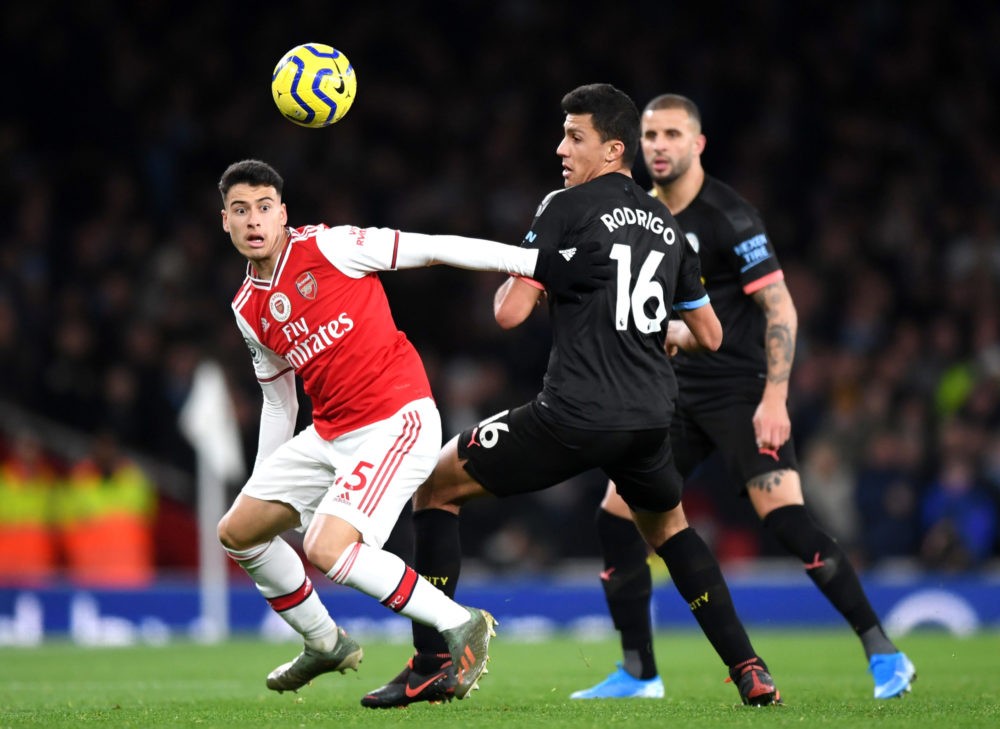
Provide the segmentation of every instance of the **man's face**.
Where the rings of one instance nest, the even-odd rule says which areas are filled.
[[[658,185],[666,185],[685,174],[704,147],[705,139],[696,123],[683,108],[644,111],[641,117],[641,145],[645,163],[652,181]]]
[[[274,260],[281,251],[285,236],[284,229],[287,222],[287,210],[273,186],[253,186],[241,183],[233,186],[227,194],[222,215],[223,229],[229,233],[236,249],[253,264]]]
[[[593,127],[591,114],[567,114],[564,123],[564,136],[557,149],[557,155],[562,158],[564,187],[572,187],[589,181],[606,172],[611,139],[602,143],[599,132]]]

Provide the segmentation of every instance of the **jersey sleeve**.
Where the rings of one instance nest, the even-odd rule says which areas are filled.
[[[564,190],[556,190],[547,194],[537,208],[531,227],[522,240],[521,247],[529,250],[557,249],[563,240],[568,226],[568,217],[565,207],[562,203],[565,198],[558,195]],[[545,290],[545,285],[526,275],[521,277],[524,282],[540,290]]]
[[[254,331],[242,316],[237,313],[236,318],[238,326],[250,351],[255,372],[262,391],[263,400],[258,437],[258,445],[255,466],[293,436],[298,412],[298,406],[294,370],[287,361],[262,344]]]
[[[490,271],[520,275],[533,274],[537,260],[537,252],[490,240],[454,235],[432,235],[379,228],[360,229],[348,225],[324,230],[317,238],[319,248],[326,258],[345,274],[357,278],[372,272],[417,268],[440,264],[472,270]]]
[[[710,300],[702,281],[699,255],[694,250],[686,236],[680,234],[678,238],[682,247],[682,253],[674,301],[672,307],[674,311],[686,311],[699,308],[707,304]]]
[[[399,243],[399,231],[387,228],[360,228],[353,226],[343,225],[322,229],[316,235],[317,245],[321,253],[340,271],[351,278],[361,278],[371,273],[396,269]]]
[[[521,247],[536,249],[557,249],[563,241],[568,227],[568,220],[567,207],[564,203],[566,197],[560,194],[564,190],[556,190],[548,194],[539,205],[529,230],[524,237],[521,243]]]
[[[739,273],[740,282],[744,293],[749,295],[776,281],[783,280],[784,276],[774,248],[759,216],[755,214],[740,217],[746,222],[746,226],[734,226],[733,238],[736,242],[731,251],[731,263]]]

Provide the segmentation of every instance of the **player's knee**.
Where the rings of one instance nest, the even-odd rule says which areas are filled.
[[[791,506],[804,506],[804,501],[800,477],[797,471],[786,468],[766,473],[751,479],[747,482],[747,494],[755,511],[762,520],[775,510]]]
[[[413,512],[430,509],[441,509],[446,505],[447,501],[443,496],[441,489],[428,480],[421,485],[414,494],[412,501]]]
[[[262,537],[256,533],[252,534],[240,529],[234,521],[223,517],[217,527],[217,535],[220,542],[225,549],[231,553],[249,550],[269,541],[270,537]]]
[[[353,546],[357,540],[348,537],[338,538],[308,531],[303,541],[303,551],[307,559],[311,564],[324,573],[329,573],[341,557],[346,549]]]
[[[230,513],[226,513],[220,520],[217,525],[217,537],[224,548],[231,552],[236,551],[244,550],[254,545],[246,543],[240,537],[238,530],[234,528],[233,521],[230,516]]]
[[[810,548],[812,544],[806,544],[816,531],[815,525],[805,508],[800,505],[787,505],[769,511],[763,519],[763,525],[769,531],[783,544],[787,547],[800,546],[804,549]]]
[[[622,552],[626,552],[631,556],[640,555],[644,561],[648,550],[646,544],[631,518],[622,518],[599,506],[595,515],[595,525],[599,542],[606,556],[611,554],[620,557]]]
[[[240,496],[217,524],[217,536],[224,547],[230,551],[239,551],[249,549],[267,543],[286,530],[299,526],[301,518],[298,512],[289,504],[263,501],[255,498]]]
[[[436,473],[418,488],[413,498],[413,510],[440,509],[457,514],[462,504],[470,500],[478,498],[487,494],[481,485],[463,472],[458,477],[450,476],[444,477]]]
[[[688,523],[681,507],[677,506],[667,512],[651,513],[636,512],[635,523],[648,544],[657,549],[670,539],[689,527]]]
[[[813,579],[823,582],[836,573],[843,559],[842,552],[834,540],[814,522],[803,505],[791,505],[774,510],[766,515],[763,521],[764,526],[774,535],[779,543],[791,554],[802,560]]]
[[[602,509],[615,516],[625,519],[631,519],[631,512],[627,504],[618,492],[616,487],[613,481],[609,481],[605,495],[602,500],[600,506]]]

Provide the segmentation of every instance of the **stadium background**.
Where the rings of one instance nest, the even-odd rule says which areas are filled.
[[[865,570],[926,570],[926,574],[995,575],[1000,472],[1000,126],[996,90],[1000,72],[1000,10],[985,1],[841,4],[624,2],[370,3],[349,6],[306,0],[278,4],[96,1],[83,4],[24,3],[5,9],[0,52],[12,79],[0,126],[3,225],[0,246],[0,417],[4,458],[12,459],[25,437],[37,438],[59,477],[108,440],[139,460],[156,490],[154,566],[159,577],[189,575],[197,560],[194,524],[194,453],[176,425],[199,360],[219,361],[229,379],[248,461],[253,457],[260,394],[228,306],[244,270],[219,226],[216,181],[228,162],[254,155],[283,171],[291,221],[373,225],[519,241],[542,195],[561,184],[557,157],[562,93],[584,82],[611,81],[642,103],[664,91],[683,92],[701,105],[709,142],[703,161],[709,172],[733,184],[763,212],[799,311],[800,330],[790,403],[810,505]],[[544,315],[509,333],[492,323],[490,301],[498,276],[433,269],[382,276],[397,318],[425,359],[449,434],[482,416],[535,395],[549,348]],[[604,484],[593,474],[539,496],[469,509],[463,528],[467,554],[487,573],[549,575],[596,557],[591,518]],[[328,130],[303,130],[279,118],[267,86],[274,63],[291,45],[325,41],[346,52],[358,74],[358,101],[344,120]],[[778,554],[711,465],[685,497],[691,517],[729,566]]]

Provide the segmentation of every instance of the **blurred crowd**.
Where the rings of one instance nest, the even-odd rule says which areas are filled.
[[[863,567],[901,556],[950,572],[975,569],[1000,552],[1000,110],[1000,10],[988,0],[843,3],[821,7],[762,0],[736,4],[619,3],[502,1],[490,4],[377,2],[349,6],[306,0],[233,13],[220,3],[94,1],[80,4],[22,3],[5,10],[0,55],[18,82],[0,121],[3,226],[0,243],[0,402],[94,437],[94,450],[110,447],[194,471],[194,454],[176,426],[196,365],[206,357],[221,362],[229,378],[250,463],[254,452],[261,395],[228,305],[245,271],[220,226],[217,179],[228,163],[246,157],[264,158],[285,174],[290,223],[347,223],[520,241],[543,194],[560,186],[561,95],[579,84],[605,80],[630,93],[640,107],[660,92],[684,93],[701,105],[706,136],[705,168],[743,193],[764,214],[801,320],[790,402],[808,504]],[[550,339],[543,311],[516,331],[502,332],[491,319],[496,275],[434,269],[382,275],[398,321],[425,358],[449,436],[479,418],[532,397],[539,390]],[[542,495],[468,509],[466,551],[502,569],[546,568],[564,558],[596,555],[591,519],[604,483],[596,473]],[[358,73],[358,100],[345,119],[327,130],[303,130],[279,117],[267,85],[273,65],[289,47],[305,41],[329,42],[347,54]],[[13,494],[50,489],[46,518],[65,556],[74,472],[57,443],[13,425],[3,434],[0,530],[28,524]],[[688,490],[689,512],[725,560],[776,553],[717,467],[708,464]],[[18,476],[26,440],[55,464],[52,481]],[[120,496],[155,531],[156,483],[147,495]]]

